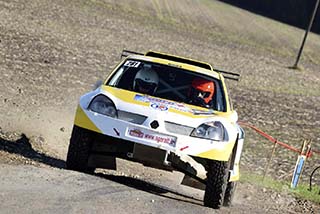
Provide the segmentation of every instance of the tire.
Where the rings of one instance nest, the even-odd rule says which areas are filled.
[[[93,174],[95,168],[88,167],[88,161],[90,153],[90,151],[93,139],[93,136],[91,132],[85,129],[75,126],[74,125],[71,137],[67,156],[66,165],[67,169],[86,173]]]
[[[227,187],[225,193],[224,199],[223,206],[230,207],[232,204],[233,199],[237,184],[237,182],[228,182]]]
[[[228,162],[210,160],[207,164],[207,182],[204,197],[204,206],[210,207],[215,209],[219,209],[223,204],[226,189],[229,176],[229,166]]]

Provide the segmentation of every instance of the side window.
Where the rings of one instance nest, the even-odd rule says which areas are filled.
[[[133,68],[125,68],[125,70],[123,74],[119,79],[118,83],[115,85],[119,88],[125,89],[128,90],[132,90],[134,78],[138,70],[139,69]]]
[[[214,98],[215,98],[214,103],[214,110],[221,111],[226,111],[226,106],[225,97],[222,89],[221,82],[217,80],[215,80],[215,86],[216,86],[215,88],[216,92]]]
[[[106,84],[110,85],[115,86],[118,88],[124,89],[127,90],[132,90],[134,78],[137,72],[143,64],[142,62],[134,60],[128,60],[123,63],[123,64],[112,77],[108,83]]]

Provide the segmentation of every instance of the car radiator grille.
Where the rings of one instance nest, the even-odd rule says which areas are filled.
[[[120,111],[122,110],[118,111],[118,119],[123,120],[128,122],[133,123],[140,125],[144,123],[144,121],[148,118],[145,116],[141,115],[128,112],[124,111]]]
[[[192,127],[182,125],[166,121],[165,122],[165,127],[168,132],[184,135],[188,135],[188,136],[190,135],[194,128]]]

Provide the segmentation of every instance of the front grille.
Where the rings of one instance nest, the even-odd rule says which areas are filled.
[[[118,113],[118,119],[126,121],[132,123],[140,125],[143,124],[147,117],[142,115],[132,113],[124,111],[119,110]]]
[[[191,127],[182,125],[166,121],[165,122],[165,127],[168,132],[184,135],[185,135],[189,136],[193,130],[195,128]]]

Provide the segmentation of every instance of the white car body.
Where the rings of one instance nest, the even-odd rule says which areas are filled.
[[[74,125],[93,133],[97,133],[103,138],[126,142],[126,146],[132,143],[133,147],[127,150],[123,148],[117,150],[113,144],[106,150],[109,155],[113,151],[118,151],[108,159],[106,168],[115,168],[115,158],[120,151],[126,151],[120,158],[133,159],[139,162],[145,163],[149,166],[181,171],[192,177],[205,182],[207,172],[202,161],[211,160],[226,162],[230,161],[229,176],[229,182],[239,180],[239,165],[243,144],[244,132],[237,123],[238,116],[231,106],[222,74],[197,65],[197,61],[159,53],[155,56],[148,56],[149,51],[146,55],[132,55],[123,60],[114,70],[102,85],[90,92],[82,96],[76,113]],[[221,99],[224,103],[223,111],[193,105],[178,101],[185,97],[187,85],[176,86],[167,79],[160,78],[160,83],[163,88],[159,88],[159,95],[172,93],[178,100],[172,100],[161,97],[144,94],[115,86],[125,72],[121,70],[135,69],[143,63],[154,63],[158,66],[164,65],[168,68],[184,69],[192,75],[205,75],[221,83]],[[195,137],[192,133],[204,124],[218,124],[223,126],[223,140],[215,140],[206,138]],[[98,95],[102,99],[106,99],[116,113],[116,116],[109,116],[93,110],[90,105]],[[99,158],[92,158],[88,157],[88,161],[94,168],[101,165],[95,163]],[[183,163],[182,165],[170,163],[177,159]],[[107,144],[109,140],[101,140],[100,144]],[[147,157],[150,151],[154,156]],[[176,159],[169,159],[173,154]],[[211,67],[208,63],[203,65]],[[190,164],[192,170],[188,169]],[[159,156],[156,151],[160,151]]]

